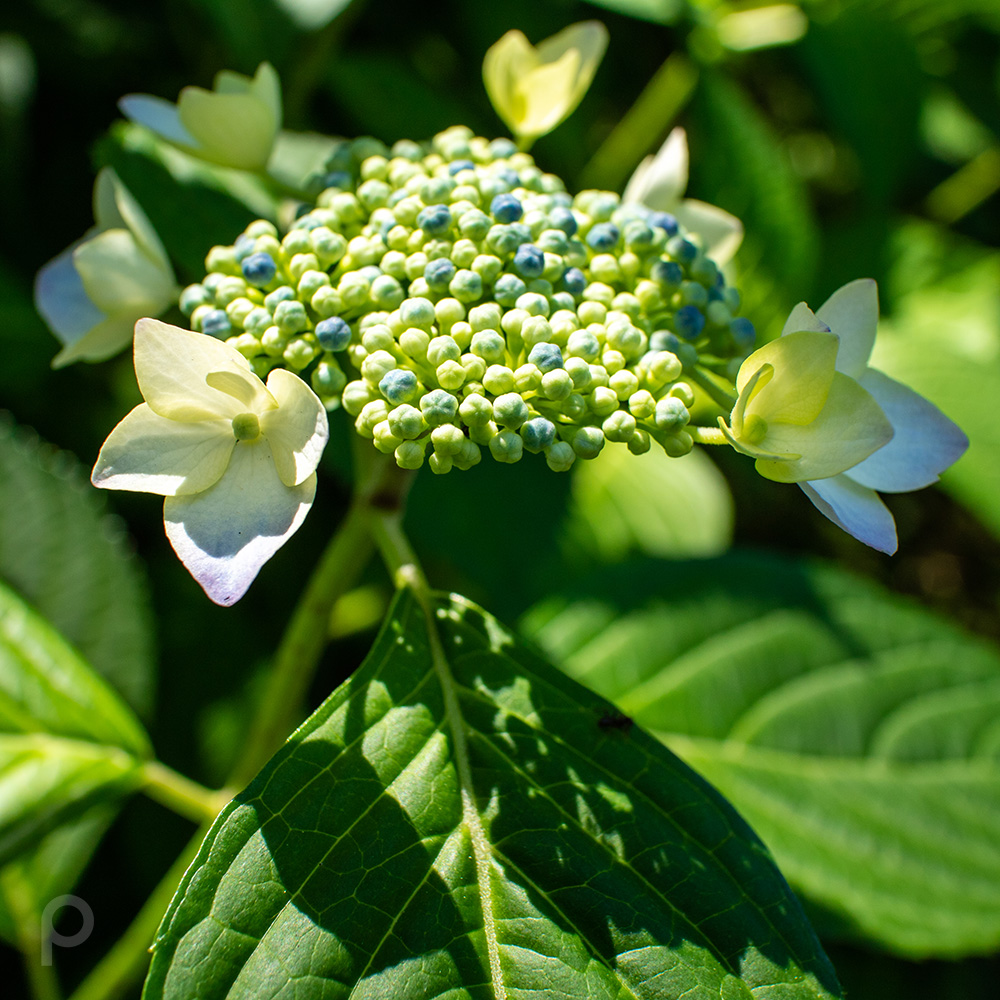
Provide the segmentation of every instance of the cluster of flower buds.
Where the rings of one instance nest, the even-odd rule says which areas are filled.
[[[207,257],[207,278],[183,292],[180,305],[195,329],[227,341],[247,359],[260,377],[280,366],[306,377],[329,410],[341,404],[355,419],[357,430],[406,469],[428,464],[437,473],[474,466],[486,447],[496,461],[517,462],[525,452],[542,453],[551,469],[564,471],[578,458],[594,458],[610,440],[641,454],[656,440],[671,457],[686,454],[694,443],[686,430],[695,394],[683,375],[697,365],[731,379],[754,345],[753,326],[738,315],[740,295],[671,214],[624,202],[613,192],[585,191],[571,198],[560,179],[541,170],[508,139],[488,141],[459,126],[439,134],[427,145],[401,140],[390,149],[369,137],[342,144],[327,162],[314,205],[306,205],[283,238],[269,221],[253,222],[232,246],[214,247]]]

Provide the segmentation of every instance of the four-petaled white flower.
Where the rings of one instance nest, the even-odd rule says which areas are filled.
[[[255,375],[245,358],[222,341],[150,319],[141,319],[135,329],[135,370],[144,400],[116,426],[101,449],[91,479],[97,487],[163,494],[165,531],[179,558],[214,602],[228,607],[242,596],[264,563],[298,530],[312,504],[316,487],[315,471],[328,438],[327,411],[301,378],[281,368],[270,372],[266,385]]]
[[[609,33],[599,21],[588,21],[572,25],[533,47],[520,31],[510,30],[486,52],[483,65],[483,76],[486,89],[496,111],[525,148],[558,125],[576,108],[589,86],[607,47]]]
[[[104,168],[98,175],[94,190],[95,228],[39,270],[35,285],[35,307],[64,346],[52,363],[57,368],[78,360],[101,361],[121,351],[132,339],[134,325],[140,317],[159,315],[177,300],[179,292],[166,251],[142,209],[110,168]]]
[[[937,481],[941,472],[958,460],[968,447],[968,439],[959,427],[917,392],[867,365],[876,335],[879,311],[876,281],[870,279],[859,279],[840,288],[815,313],[803,302],[793,309],[783,329],[783,337],[802,331],[833,332],[839,339],[836,370],[854,379],[876,400],[895,431],[891,440],[867,458],[838,475],[798,483],[816,507],[834,523],[869,546],[890,554],[897,550],[896,522],[875,491],[890,493],[915,491]]]
[[[688,182],[688,150],[685,131],[681,128],[674,128],[656,155],[647,156],[638,166],[626,187],[622,201],[642,204],[656,211],[663,211],[674,215],[684,228],[702,238],[705,254],[721,266],[731,260],[743,240],[743,226],[739,219],[717,207],[701,201],[682,198]]]
[[[157,97],[140,94],[127,95],[119,101],[119,108],[127,118],[146,127],[186,151],[202,159],[224,166],[259,172],[267,166],[282,119],[280,84],[276,71],[268,62],[260,64],[253,79],[230,71],[221,71],[215,78],[213,92],[194,86],[184,87],[176,105]]]

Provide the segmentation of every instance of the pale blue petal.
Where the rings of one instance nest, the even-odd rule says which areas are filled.
[[[196,148],[198,143],[181,122],[176,105],[161,98],[142,94],[126,95],[118,101],[118,106],[122,113],[133,122],[144,126],[171,142],[187,148]]]
[[[84,241],[78,241],[41,268],[35,280],[34,297],[36,308],[48,325],[64,345],[70,345],[81,339],[90,329],[103,321],[106,317],[91,301],[85,292],[82,280],[73,263],[73,251]]]
[[[874,397],[893,425],[894,436],[891,441],[862,462],[848,470],[846,474],[861,485],[884,492],[904,492],[923,488],[937,481],[941,472],[958,460],[968,447],[968,439],[961,429],[930,402],[907,386],[874,369],[868,369],[858,381]]]
[[[225,606],[233,604],[245,593],[263,565],[298,529],[312,505],[316,486],[315,474],[297,487],[286,487],[278,477],[267,442],[263,438],[253,442],[238,442],[223,478],[207,491],[191,496],[166,498],[164,506],[165,532],[181,561],[213,602]]]
[[[830,478],[798,483],[817,509],[846,532],[872,548],[892,555],[897,549],[898,545],[894,519],[877,494],[842,474]]]
[[[829,326],[830,330],[840,338],[841,343],[836,369],[856,379],[865,371],[875,340],[879,313],[877,285],[873,279],[858,279],[840,287],[816,312],[817,317]]]

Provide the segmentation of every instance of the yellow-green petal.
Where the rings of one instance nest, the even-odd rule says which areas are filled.
[[[161,417],[143,403],[135,408],[114,428],[102,447],[92,473],[92,484],[102,488],[155,493],[166,497],[199,493],[214,485],[224,473],[236,442],[228,421],[220,420],[184,423]]]
[[[828,393],[826,404],[816,419],[806,425],[780,422],[769,423],[767,435],[760,446],[779,454],[798,453],[801,457],[794,461],[775,461],[759,458],[756,464],[757,471],[766,478],[787,483],[829,478],[853,467],[890,441],[893,435],[892,426],[874,398],[852,378],[836,372]]]
[[[487,51],[483,65],[483,79],[489,97],[498,115],[514,133],[518,133],[518,122],[523,116],[523,99],[517,90],[518,80],[529,72],[537,63],[536,53],[521,31],[513,30],[508,32]]]
[[[195,87],[187,87],[181,93],[178,103],[178,112],[181,124],[198,142],[197,154],[204,158],[223,165],[248,170],[264,169],[269,158],[279,124],[271,108],[251,94],[219,94]]]
[[[261,414],[261,431],[270,444],[275,467],[280,478],[287,487],[296,486],[306,480],[316,469],[328,439],[328,422],[325,408],[310,387],[299,377],[284,369],[275,369],[268,377],[267,388],[277,402],[277,408]]]
[[[128,314],[133,319],[148,313],[155,314],[164,310],[173,299],[176,291],[172,275],[143,253],[133,235],[125,229],[113,229],[98,234],[80,244],[73,252],[73,262],[88,297],[105,315]]]
[[[761,365],[771,364],[776,372],[766,384],[758,385],[745,407],[746,415],[755,414],[770,423],[777,421],[793,424],[806,425],[816,419],[826,402],[835,371],[835,365],[839,342],[833,334],[814,332],[798,332],[772,341],[753,353],[742,365],[737,377],[737,388],[740,395]]]
[[[93,362],[105,360],[119,353],[132,341],[135,319],[131,316],[117,316],[104,319],[92,327],[84,334],[76,340],[67,344],[55,357],[52,362],[52,367],[57,369],[79,360],[84,360]]]

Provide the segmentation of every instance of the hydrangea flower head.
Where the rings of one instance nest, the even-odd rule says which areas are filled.
[[[240,599],[264,563],[298,530],[312,504],[316,487],[315,471],[328,437],[327,413],[311,389],[299,377],[284,369],[272,370],[265,385],[240,353],[214,338],[146,318],[135,324],[135,371],[145,402],[134,408],[113,430],[100,451],[92,476],[94,486],[163,494],[165,531],[179,558],[214,602],[227,606]]]
[[[282,119],[280,84],[276,71],[268,62],[260,63],[253,79],[227,70],[217,73],[212,91],[192,86],[183,88],[176,105],[157,97],[146,95],[127,95],[118,104],[126,118],[146,127],[184,150],[213,163],[245,170],[263,170],[268,162]]]
[[[486,89],[498,114],[516,136],[527,145],[555,128],[576,108],[589,86],[607,47],[609,33],[599,21],[576,23],[533,47],[520,31],[511,30],[488,50],[484,59],[483,74]]]
[[[76,243],[41,268],[35,283],[35,306],[64,346],[52,363],[58,368],[77,360],[101,361],[119,352],[131,341],[135,322],[143,316],[158,316],[176,301],[179,292],[165,249],[140,206],[110,168],[104,168],[97,177],[94,192],[95,227]]]

